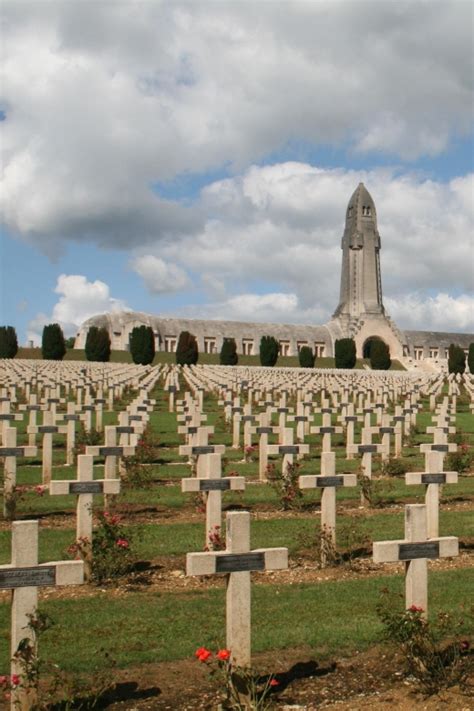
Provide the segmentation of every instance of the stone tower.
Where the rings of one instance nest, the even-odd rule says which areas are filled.
[[[355,339],[359,358],[363,356],[366,343],[373,338],[380,338],[389,345],[392,357],[401,357],[403,349],[403,336],[386,313],[383,305],[380,260],[381,243],[377,225],[377,215],[374,201],[364,185],[360,183],[349,200],[345,220],[345,227],[341,247],[343,251],[339,303],[331,321],[328,325],[335,338],[350,337]]]

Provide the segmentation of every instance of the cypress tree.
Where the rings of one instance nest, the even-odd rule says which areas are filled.
[[[176,363],[180,365],[192,365],[197,363],[199,355],[196,337],[187,331],[183,331],[179,335],[176,352]]]
[[[18,344],[16,331],[14,327],[10,326],[0,326],[0,358],[14,358],[18,351]]]
[[[448,373],[457,373],[461,374],[465,372],[466,358],[464,351],[460,346],[453,344],[449,345],[448,358]]]
[[[354,340],[350,338],[336,339],[335,346],[335,367],[341,369],[353,369],[356,363],[356,346]]]
[[[66,352],[66,347],[63,332],[59,324],[55,323],[53,324],[45,325],[43,329],[42,340],[42,355],[43,359],[52,360],[62,360]]]
[[[372,342],[370,352],[370,364],[372,369],[377,370],[388,370],[391,365],[391,360],[388,346],[383,341],[374,339]]]
[[[130,350],[132,357],[134,364],[148,365],[152,363],[155,355],[155,341],[152,327],[143,325],[134,328],[130,335]]]
[[[91,326],[88,331],[86,338],[85,345],[85,353],[87,361],[97,361],[97,354],[98,334],[99,330],[97,326]]]
[[[314,367],[315,359],[315,355],[312,350],[309,346],[302,346],[298,354],[299,362],[300,367],[310,368]]]
[[[259,352],[260,358],[260,362],[262,366],[268,366],[273,367],[277,363],[279,351],[279,346],[278,342],[274,337],[270,336],[264,336],[261,338]]]
[[[223,344],[220,353],[220,365],[237,365],[238,361],[238,357],[236,343],[234,338],[224,338]]]
[[[92,326],[89,330],[86,339],[85,348],[86,358],[90,361],[107,362],[110,360],[111,348],[111,343],[108,329],[104,327],[99,328],[96,326]]]
[[[468,353],[467,360],[469,369],[471,374],[474,374],[474,343],[470,343]]]

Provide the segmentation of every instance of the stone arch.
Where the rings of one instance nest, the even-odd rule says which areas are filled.
[[[365,360],[370,358],[370,352],[372,344],[376,341],[385,343],[389,347],[385,340],[379,336],[375,335],[370,335],[364,342],[362,348],[362,356]]]

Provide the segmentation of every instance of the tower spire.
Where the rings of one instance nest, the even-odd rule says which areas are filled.
[[[376,211],[374,201],[363,183],[359,183],[348,203],[344,232],[341,247],[343,251],[341,276],[340,297],[339,304],[333,317],[345,317],[349,320],[356,320],[368,315],[385,314],[382,295],[379,252],[380,248],[380,236],[378,232]]]

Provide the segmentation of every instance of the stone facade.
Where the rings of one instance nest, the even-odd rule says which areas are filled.
[[[380,338],[389,346],[391,357],[415,368],[420,362],[428,361],[435,366],[446,362],[449,345],[454,342],[466,350],[474,339],[474,334],[465,334],[399,330],[386,312],[383,304],[380,259],[381,241],[377,225],[377,215],[374,202],[364,185],[360,183],[349,201],[341,247],[343,252],[339,303],[330,322],[323,326],[261,323],[173,318],[162,318],[139,312],[113,312],[93,317],[83,323],[76,337],[75,348],[84,348],[88,329],[93,325],[108,328],[113,350],[128,350],[131,330],[136,326],[144,325],[151,326],[155,335],[155,346],[157,351],[175,352],[179,333],[189,331],[197,337],[199,351],[203,353],[219,353],[225,337],[235,338],[238,354],[258,355],[260,340],[263,335],[273,336],[279,341],[282,355],[296,355],[303,345],[311,346],[317,357],[333,357],[335,340],[349,336],[355,340],[358,357],[363,357],[371,340]]]

